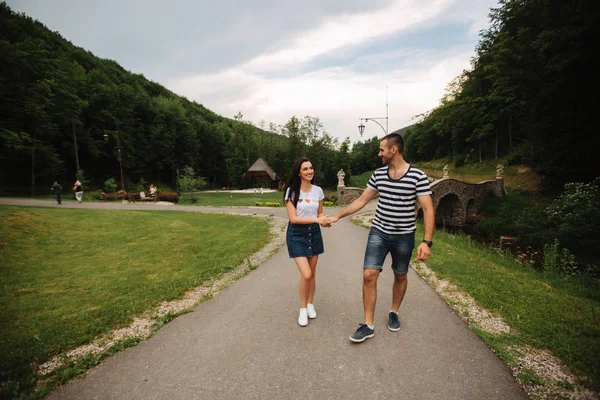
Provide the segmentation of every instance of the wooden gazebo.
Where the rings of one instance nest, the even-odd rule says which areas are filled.
[[[277,188],[278,180],[278,176],[263,158],[258,158],[252,166],[247,170],[242,179],[242,183],[246,188],[258,186],[268,188]]]

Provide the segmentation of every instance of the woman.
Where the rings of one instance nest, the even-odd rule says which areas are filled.
[[[81,182],[78,180],[76,180],[75,185],[74,183],[75,196],[79,204],[83,203],[82,202],[83,190]]]
[[[314,177],[314,170],[309,159],[304,156],[295,161],[284,198],[287,210],[289,221],[286,238],[289,256],[294,259],[300,273],[299,295],[301,308],[298,319],[299,326],[306,326],[309,318],[316,318],[317,315],[313,304],[315,291],[315,275],[318,257],[324,250],[320,226],[329,227],[328,218],[323,213],[323,203],[324,195],[321,188],[312,184]]]

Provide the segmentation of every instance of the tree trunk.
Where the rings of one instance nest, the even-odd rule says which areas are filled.
[[[498,132],[496,129],[495,142],[495,158],[497,161],[498,157]]]
[[[479,143],[479,163],[483,162],[482,161],[482,145],[483,144]]]
[[[78,156],[78,150],[77,139],[74,125],[72,122],[72,126],[74,145],[75,156],[76,166],[76,172],[79,172],[80,168]]]
[[[34,190],[35,184],[35,139],[32,144],[31,161],[31,196],[33,199],[35,192],[35,188]]]
[[[510,113],[509,118],[509,154],[512,150],[512,113]]]

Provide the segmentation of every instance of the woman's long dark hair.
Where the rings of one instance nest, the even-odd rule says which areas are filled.
[[[294,163],[288,182],[287,186],[289,189],[289,199],[293,201],[294,207],[297,208],[298,201],[300,192],[301,181],[301,177],[299,176],[302,164],[307,161],[310,162],[308,158],[303,156],[297,159]],[[314,181],[314,174],[311,183],[311,185]],[[285,202],[285,191],[284,193],[284,204]]]

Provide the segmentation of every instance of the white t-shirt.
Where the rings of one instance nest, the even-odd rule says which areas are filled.
[[[301,189],[299,193],[299,198],[296,209],[296,216],[300,217],[313,218],[317,218],[318,216],[319,201],[324,199],[324,194],[322,189],[316,185],[312,185],[310,192],[303,192]],[[285,200],[291,200],[289,196],[290,188],[287,188],[285,196]]]

